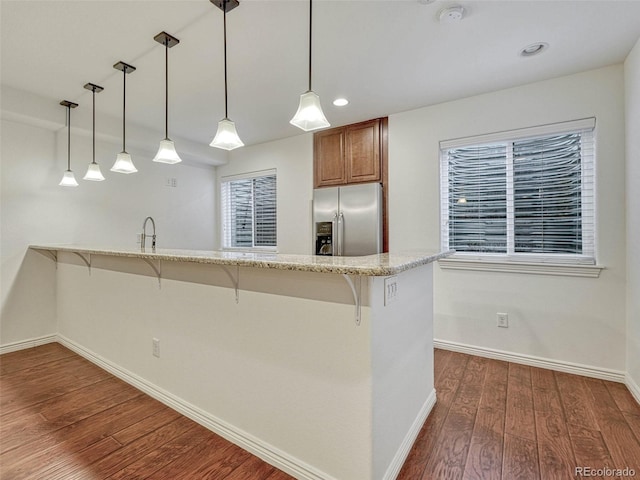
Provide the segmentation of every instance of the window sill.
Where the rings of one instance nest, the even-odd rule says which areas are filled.
[[[225,252],[248,253],[278,253],[277,247],[256,247],[252,248],[248,247],[224,247],[220,250]]]
[[[461,270],[482,271],[510,273],[533,274],[597,278],[604,267],[596,265],[564,264],[536,263],[513,262],[490,260],[473,260],[458,258],[446,258],[438,260],[440,268],[448,270]]]

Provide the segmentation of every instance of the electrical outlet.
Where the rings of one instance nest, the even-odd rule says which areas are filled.
[[[169,187],[173,187],[173,188],[177,187],[177,178],[169,177],[167,177],[165,181],[165,186]]]
[[[509,324],[508,313],[497,313],[497,326],[503,328],[508,328]]]
[[[159,339],[155,338],[153,338],[152,341],[152,355],[159,358],[160,356],[160,343]]]
[[[391,276],[393,277],[388,277],[384,279],[384,304],[385,306],[397,300],[399,291],[398,290],[398,276]]]
[[[142,234],[138,233],[136,235],[136,242],[137,244],[141,244],[142,240]]]

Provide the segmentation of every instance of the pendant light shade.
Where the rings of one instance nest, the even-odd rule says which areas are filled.
[[[310,131],[328,127],[330,126],[322,110],[319,96],[312,91],[312,0],[309,0],[309,65],[308,69],[309,77],[309,90],[301,95],[298,109],[295,115],[290,121],[291,124],[305,131]]]
[[[101,172],[100,167],[97,163],[93,162],[89,164],[86,174],[82,179],[92,181],[103,181],[106,179]]]
[[[290,122],[292,124],[305,131],[310,131],[331,126],[330,125],[322,110],[319,96],[312,91],[308,91],[300,96],[300,101],[298,109],[295,115]]]
[[[64,172],[63,177],[59,183],[59,186],[70,187],[77,187],[78,185],[73,172],[70,167],[70,125],[71,109],[76,108],[78,104],[68,101],[64,100],[59,103],[67,109],[66,116],[68,144],[67,159],[67,170]]]
[[[124,151],[117,154],[116,160],[114,164],[110,170],[114,172],[126,174],[135,173],[138,171],[132,161],[131,157],[129,153]]]
[[[244,146],[244,144],[239,137],[234,122],[233,122],[227,118],[221,119],[218,124],[218,128],[215,136],[210,146],[228,150],[232,150],[236,148]]]
[[[227,12],[238,6],[239,2],[236,0],[211,0],[212,3],[223,10],[224,50],[224,72],[225,94],[225,115],[223,119],[219,121],[216,134],[210,145],[210,146],[226,150],[232,150],[236,148],[244,146],[237,132],[234,122],[228,118],[228,100],[227,73],[226,16]]]
[[[68,170],[64,172],[63,177],[60,182],[58,186],[72,187],[76,187],[79,185],[76,180],[73,171],[69,170]]]
[[[93,152],[92,161],[89,165],[86,174],[82,179],[92,181],[104,181],[105,179],[101,172],[100,167],[97,163],[95,157],[95,94],[103,91],[103,87],[90,83],[86,83],[84,88],[92,91],[93,109],[92,134],[92,142]]]
[[[178,163],[182,161],[175,149],[174,142],[169,139],[168,134],[168,50],[179,43],[179,40],[165,32],[161,32],[153,38],[155,40],[165,46],[165,138],[160,143],[159,149],[153,160],[155,162],[170,164]]]
[[[173,141],[167,138],[161,140],[158,152],[152,161],[156,162],[170,164],[174,164],[178,163],[182,161],[177,152]]]
[[[134,173],[138,171],[132,161],[130,154],[126,152],[126,75],[136,70],[136,68],[123,62],[118,62],[112,67],[123,72],[123,151],[117,154],[116,161],[110,171],[127,174]]]

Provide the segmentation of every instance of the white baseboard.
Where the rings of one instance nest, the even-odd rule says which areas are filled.
[[[3,354],[17,351],[35,347],[51,343],[57,342],[57,335],[53,334],[29,339],[0,346],[0,355]]]
[[[266,462],[301,480],[336,480],[335,478],[321,471],[261,440],[244,431],[233,426],[151,383],[139,376],[94,353],[62,335],[57,335],[57,341],[98,366],[173,409],[242,448],[257,456]]]
[[[631,376],[627,373],[625,379],[625,383],[627,387],[636,401],[640,404],[640,386],[635,382]]]
[[[420,410],[410,429],[407,433],[405,437],[383,477],[383,480],[395,480],[397,477],[415,441],[427,418],[436,403],[436,392],[434,388],[427,398]]]
[[[434,347],[478,356],[547,369],[622,383],[627,383],[627,376],[625,372],[569,362],[522,354],[494,349],[441,340],[434,340]]]

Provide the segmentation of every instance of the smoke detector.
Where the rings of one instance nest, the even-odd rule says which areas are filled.
[[[444,9],[439,12],[439,20],[441,24],[452,24],[460,22],[464,18],[465,9],[461,6],[453,6]]]

